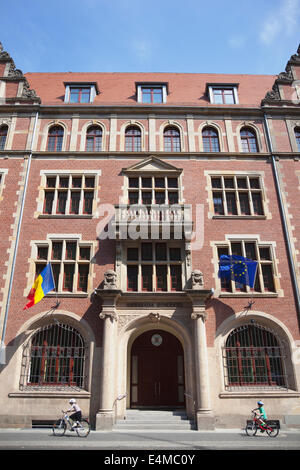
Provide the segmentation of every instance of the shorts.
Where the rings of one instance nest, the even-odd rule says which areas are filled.
[[[82,413],[83,412],[80,411],[76,412],[71,415],[70,414],[70,418],[74,421],[81,421],[82,417]]]

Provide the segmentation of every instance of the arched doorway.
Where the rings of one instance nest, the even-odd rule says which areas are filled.
[[[157,408],[180,407],[184,407],[184,355],[182,346],[179,340],[173,335],[166,331],[158,329],[153,329],[143,333],[135,339],[131,351],[131,402],[130,404],[132,408]]]

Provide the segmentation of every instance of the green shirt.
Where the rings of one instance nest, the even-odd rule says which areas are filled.
[[[263,419],[267,419],[267,416],[265,411],[262,405],[261,407],[260,405],[259,410],[259,411]]]

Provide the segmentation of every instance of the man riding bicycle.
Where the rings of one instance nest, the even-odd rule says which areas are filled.
[[[68,413],[73,411],[75,413],[73,413],[69,416],[72,420],[74,424],[73,423],[72,429],[73,429],[79,425],[82,419],[82,413],[81,409],[78,404],[77,404],[75,399],[70,399],[68,403],[72,405],[70,409],[66,411]]]

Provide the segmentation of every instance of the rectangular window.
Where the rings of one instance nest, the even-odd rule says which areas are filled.
[[[260,179],[259,177],[238,176],[228,177],[222,176],[218,177],[214,176],[211,179],[211,183],[214,212],[216,216],[220,215],[231,216],[264,216],[263,201],[263,197]]]
[[[87,265],[79,265],[78,270],[78,291],[80,291],[87,292],[88,288],[88,282],[89,266]]]
[[[157,104],[166,103],[167,99],[168,87],[168,83],[136,83],[137,102],[147,104]]]
[[[146,205],[157,204],[161,205],[164,204],[178,204],[180,199],[179,194],[179,179],[176,177],[147,177],[143,176],[139,177],[128,177],[128,204],[142,204]]]
[[[168,247],[168,243],[158,242],[146,242],[133,247],[127,247],[127,291],[182,291],[182,263],[181,248],[177,246]]]
[[[238,104],[238,99],[237,86],[236,84],[220,85],[216,84],[208,85],[208,91],[210,102],[213,104],[229,105],[234,104]]]
[[[244,257],[258,262],[256,276],[254,286],[253,288],[230,280],[220,279],[221,289],[222,292],[231,292],[235,293],[242,292],[249,292],[251,291],[259,293],[276,293],[274,275],[274,263],[271,246],[262,246],[259,242],[242,240],[243,241],[231,241],[228,246],[217,247],[219,259],[221,255],[235,255]]]
[[[44,192],[44,199],[43,214],[52,215],[85,215],[93,213],[93,203],[95,195],[95,176],[90,177],[82,175],[61,175],[59,176],[47,176]]]
[[[152,285],[152,266],[150,265],[145,265],[143,266],[142,267],[142,290],[145,291],[151,291],[153,290]]]
[[[40,273],[47,263],[51,263],[55,284],[55,289],[58,292],[68,292],[72,293],[81,292],[87,292],[89,272],[90,271],[91,245],[83,244],[77,240],[54,240],[37,246],[36,275]]]
[[[182,289],[182,276],[181,265],[171,265],[170,268],[171,286],[171,290],[176,291],[181,291]]]
[[[142,90],[142,102],[145,103],[162,103],[163,101],[163,92],[162,87],[142,87],[141,92]]]
[[[127,266],[127,290],[130,291],[137,291],[138,289],[138,267],[136,266]]]
[[[64,275],[63,286],[63,290],[66,291],[72,292],[73,288],[74,274],[74,268],[75,268],[74,264],[65,264],[64,267]]]
[[[157,265],[156,268],[156,279],[157,283],[156,287],[157,291],[167,291],[167,266],[163,265]]]

